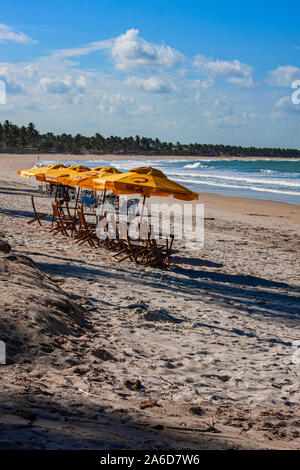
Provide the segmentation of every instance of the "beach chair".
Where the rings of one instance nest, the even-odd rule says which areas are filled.
[[[45,213],[37,213],[35,206],[34,198],[35,197],[31,196],[31,201],[34,213],[34,218],[27,222],[27,224],[33,224],[36,220],[41,227],[42,225],[40,218],[41,219],[47,216],[49,214]]]
[[[69,221],[62,218],[60,210],[59,203],[52,202],[53,214],[53,218],[56,224],[53,228],[50,229],[50,233],[54,235],[60,233],[65,236],[69,238],[68,230],[72,230],[73,224]]]
[[[146,255],[145,264],[146,265],[157,265],[161,267],[165,267],[170,266],[170,262],[169,249],[167,250],[166,246],[165,244],[161,245],[157,243],[156,239],[151,238],[150,234],[149,233],[148,250]],[[168,251],[168,255],[167,254]]]
[[[122,239],[120,237],[118,227],[117,220],[111,219],[109,216],[111,215],[107,212],[105,212],[103,216],[99,219],[99,223],[100,222],[102,218],[106,218],[108,222],[104,227],[104,231],[106,231],[108,236],[104,240],[100,240],[100,244],[104,244],[102,245],[107,249],[117,250],[115,249],[121,250],[124,248],[124,244]],[[108,225],[109,223],[113,225],[113,231],[114,237],[112,238],[109,237],[109,227]]]
[[[125,228],[123,224],[122,229],[122,237],[119,236],[118,228],[116,229],[117,241],[120,250],[112,256],[119,262],[129,259],[137,264],[144,264],[149,263],[151,259],[157,258],[157,256],[154,256],[152,247],[151,247],[149,234],[138,239],[133,239],[129,234],[127,225]],[[121,259],[119,257],[122,255]]]
[[[147,263],[151,264],[151,259],[159,264],[164,267],[170,267],[170,257],[173,252],[172,248],[174,240],[174,236],[172,233],[169,238],[166,238],[164,243],[158,243],[155,238],[151,238],[151,234],[149,234],[149,244],[150,250],[152,255]]]
[[[79,218],[75,215],[71,215],[70,209],[69,205],[67,201],[63,202],[64,201],[58,201],[57,204],[58,210],[59,210],[62,221],[67,222],[69,222],[69,227],[71,231],[71,236],[73,236],[73,232],[77,232],[77,226],[79,222]]]
[[[133,260],[136,264],[141,264],[146,266],[153,265],[165,268],[170,267],[170,258],[172,251],[174,236],[170,235],[170,239],[166,239],[164,243],[158,243],[156,239],[151,237],[151,230],[148,230],[144,236],[143,235],[137,240],[132,240],[126,229],[126,236],[125,240],[121,239],[120,241],[121,249],[112,257],[117,258],[119,263],[127,259]]]
[[[139,258],[144,254],[147,249],[147,248],[144,242],[137,241],[133,241],[130,237],[128,233],[126,239],[122,240],[122,249],[113,255],[114,259],[116,257],[118,263],[127,260],[125,259],[129,259],[137,264],[141,263],[140,262]],[[121,255],[123,256],[119,259],[117,259],[120,256]]]
[[[78,207],[77,213],[78,211],[79,221],[80,225],[77,233],[74,238],[76,239],[75,243],[81,245],[85,243],[87,243],[92,247],[100,246],[99,245],[99,239],[97,238],[96,231],[96,224],[92,224],[87,222],[84,215],[83,210],[83,208]]]

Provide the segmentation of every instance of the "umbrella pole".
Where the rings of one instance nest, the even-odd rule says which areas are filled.
[[[139,231],[141,230],[142,222],[142,218],[143,218],[145,203],[146,197],[144,194],[142,206],[140,219],[139,226]]]
[[[55,203],[57,200],[57,195],[58,189],[58,185],[56,186],[55,197]],[[54,212],[52,215],[52,223],[51,225],[53,229],[54,219]]]
[[[101,204],[102,208],[102,212],[103,212],[103,208],[106,195],[106,189],[104,189],[104,191],[102,193]]]
[[[141,212],[141,216],[140,223],[142,222],[143,213],[144,213],[145,202],[146,196],[144,196],[143,199],[142,208]]]
[[[80,191],[80,187],[78,187],[77,195],[76,200],[74,212],[74,219],[76,216],[76,214],[78,203]]]

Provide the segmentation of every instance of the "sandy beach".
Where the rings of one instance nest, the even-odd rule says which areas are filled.
[[[0,449],[73,449],[300,449],[300,423],[299,400],[300,359],[294,343],[299,340],[300,306],[299,247],[300,205],[201,193],[199,200],[205,207],[205,246],[192,255],[177,241],[170,271],[116,262],[108,251],[76,246],[73,240],[49,234],[51,218],[44,219],[42,227],[26,224],[33,214],[29,196],[34,195],[38,211],[51,214],[51,198],[38,196],[36,179],[22,179],[17,174],[17,170],[30,168],[36,163],[37,155],[1,155],[0,160],[0,239],[11,244],[11,252],[0,252],[1,317],[0,324],[0,340],[10,343],[7,365],[1,365]],[[40,155],[40,160],[91,160],[100,156]],[[141,409],[140,404],[152,399],[154,406]]]

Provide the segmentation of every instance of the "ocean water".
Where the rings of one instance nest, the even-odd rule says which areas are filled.
[[[254,160],[234,159],[222,159],[202,160],[198,158],[177,160],[171,158],[167,160],[148,159],[142,160],[106,161],[88,161],[83,163],[88,167],[105,166],[110,165],[124,171],[140,166],[153,166],[163,171],[167,176],[192,190],[199,192],[206,192],[225,195],[264,199],[300,204],[300,160],[258,159]],[[69,161],[68,164],[77,164],[77,161]]]

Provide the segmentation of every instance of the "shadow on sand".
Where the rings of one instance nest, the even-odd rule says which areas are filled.
[[[143,415],[140,422],[127,414],[125,409],[121,410],[113,410],[111,406],[102,406],[101,401],[96,404],[81,393],[74,394],[74,389],[70,388],[70,398],[68,406],[54,398],[48,392],[38,389],[35,393],[25,392],[0,404],[1,415],[11,416],[11,423],[0,418],[0,425],[1,437],[0,450],[63,449],[124,450],[155,450],[178,449],[229,449],[233,447],[224,441],[221,434],[216,434],[207,431],[207,426],[201,424],[195,429],[183,428],[179,430],[166,427],[163,417],[157,418],[151,422],[151,417]],[[14,423],[13,419],[17,416],[24,417],[24,424]],[[136,396],[137,402],[142,401],[143,396]],[[160,422],[160,428],[156,426]]]
[[[158,269],[144,271],[143,268],[136,268],[131,265],[127,266],[123,265],[112,264],[116,269],[112,272],[104,266],[96,266],[88,261],[71,259],[55,256],[58,262],[44,261],[38,261],[42,269],[50,273],[66,277],[74,277],[79,279],[92,280],[98,279],[99,283],[110,280],[115,284],[121,283],[125,278],[127,283],[131,282],[133,286],[141,288],[147,286],[164,290],[172,296],[173,293],[182,297],[189,295],[193,298],[201,298],[201,301],[210,305],[219,306],[223,309],[227,307],[232,310],[233,304],[238,305],[239,313],[253,314],[290,320],[299,320],[300,308],[300,302],[299,289],[288,284],[269,280],[255,276],[220,273],[215,271],[196,271],[180,267],[174,267],[174,273],[170,271],[163,272],[163,282],[162,278],[162,271]],[[41,257],[49,257],[40,253]]]

